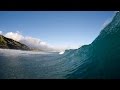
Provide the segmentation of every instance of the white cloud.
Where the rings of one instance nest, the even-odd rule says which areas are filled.
[[[50,45],[47,43],[37,38],[35,38],[28,36],[24,36],[18,31],[16,32],[9,32],[3,35],[5,36],[12,39],[20,42],[30,47],[31,48],[35,49],[39,49],[43,51],[59,51],[60,52],[65,50],[66,49],[68,48],[66,47],[57,47]],[[2,31],[1,32],[2,34]]]
[[[18,32],[14,33],[13,32],[9,32],[5,34],[6,37],[16,40],[16,41],[20,41],[21,40],[25,38],[20,34]]]

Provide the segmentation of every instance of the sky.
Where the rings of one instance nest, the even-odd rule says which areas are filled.
[[[63,50],[68,48],[75,49],[73,48],[78,48],[83,45],[88,44],[90,44],[99,34],[101,30],[105,25],[111,21],[114,15],[114,11],[0,11],[0,33],[1,33],[7,37],[8,37],[21,42],[30,46],[42,48],[47,50],[49,49],[50,50],[55,49],[59,51],[59,50]]]

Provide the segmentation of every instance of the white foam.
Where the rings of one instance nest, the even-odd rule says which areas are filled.
[[[64,54],[64,51],[63,51],[58,54]]]
[[[14,56],[24,55],[37,54],[50,54],[50,52],[46,52],[36,51],[24,51],[20,50],[6,49],[0,49],[0,55],[6,55],[4,56],[14,55],[12,56],[16,55]]]

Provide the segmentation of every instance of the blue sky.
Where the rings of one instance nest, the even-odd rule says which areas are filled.
[[[101,30],[105,22],[112,18],[114,14],[114,11],[17,11],[4,11],[6,12],[1,11],[0,14],[0,31],[2,31],[4,33],[10,32],[14,32],[19,31],[24,36],[30,36],[36,38],[38,38],[43,41],[47,42],[47,43],[56,47],[58,46],[61,47],[65,47],[63,46],[70,47],[78,47],[85,44],[89,44],[97,37]]]

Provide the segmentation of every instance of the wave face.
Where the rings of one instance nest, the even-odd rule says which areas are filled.
[[[79,49],[67,50],[63,53],[65,54],[54,53],[38,52],[15,50],[0,49],[0,78],[3,79],[17,79],[15,78],[22,79],[120,79],[120,31],[120,12],[117,12],[112,21],[102,30],[100,34],[91,44],[82,46]]]
[[[68,73],[67,77],[70,78],[75,78],[92,79],[120,79],[120,53],[119,55],[120,51],[120,12],[117,12],[112,21],[102,30],[100,34],[90,45],[83,47],[80,48],[73,53],[77,53],[80,61],[87,62],[83,64],[76,68],[77,70],[73,72],[73,73],[69,75]],[[76,56],[71,57],[74,58],[76,58]],[[82,49],[84,47],[83,51]]]

